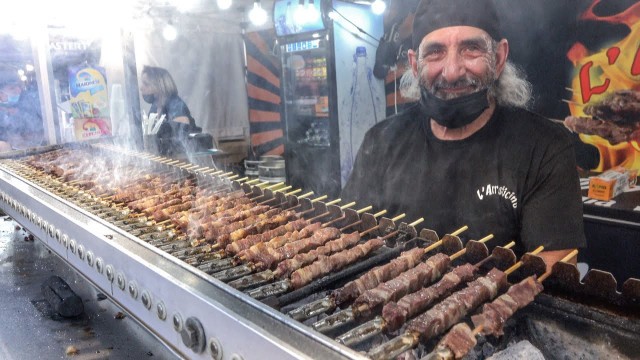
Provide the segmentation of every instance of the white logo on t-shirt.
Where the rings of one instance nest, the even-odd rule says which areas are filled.
[[[513,209],[517,208],[518,204],[518,200],[516,194],[505,186],[495,185],[488,184],[487,186],[483,186],[482,188],[477,190],[477,195],[480,200],[483,200],[485,196],[491,196],[496,195],[502,197],[511,202]]]

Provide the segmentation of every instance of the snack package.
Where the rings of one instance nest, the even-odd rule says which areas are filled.
[[[610,200],[626,190],[627,189],[635,186],[637,181],[637,169],[632,170],[619,166],[608,170],[597,176],[589,177],[589,184],[588,197],[594,199],[606,201]]]

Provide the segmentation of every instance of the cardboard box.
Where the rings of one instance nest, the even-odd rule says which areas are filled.
[[[610,200],[631,187],[635,186],[637,177],[637,170],[631,170],[619,166],[606,171],[599,175],[589,178],[589,184],[588,197],[594,199],[606,201]]]

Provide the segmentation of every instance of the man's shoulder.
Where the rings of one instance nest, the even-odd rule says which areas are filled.
[[[513,108],[502,108],[501,111],[503,118],[503,125],[508,131],[510,136],[521,139],[528,139],[534,143],[547,142],[570,142],[570,133],[565,127],[541,115],[522,108]]]
[[[416,104],[397,114],[391,115],[368,130],[367,136],[382,140],[394,140],[398,137],[406,136],[409,132],[410,134],[412,128],[419,126],[419,114]]]

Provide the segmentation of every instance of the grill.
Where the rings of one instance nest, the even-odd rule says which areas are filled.
[[[193,358],[271,358],[363,358],[377,346],[406,332],[404,325],[395,331],[368,334],[352,344],[341,336],[380,317],[381,305],[361,315],[352,305],[353,299],[337,304],[331,296],[372,269],[393,262],[413,251],[424,255],[419,263],[436,254],[448,254],[445,269],[467,263],[477,265],[478,276],[494,268],[506,270],[520,260],[519,268],[508,276],[511,284],[546,271],[541,258],[530,253],[519,259],[507,246],[488,249],[482,240],[463,242],[458,236],[465,228],[440,238],[432,229],[415,230],[419,222],[401,222],[402,215],[387,219],[383,211],[352,210],[353,204],[341,205],[281,184],[261,183],[217,170],[122,149],[104,143],[56,146],[10,154],[0,162],[1,207],[181,356]],[[632,358],[640,354],[640,280],[628,279],[619,290],[612,274],[592,269],[582,281],[575,266],[559,262],[544,284],[545,289],[532,304],[517,312],[507,323],[503,337],[479,336],[471,355],[482,359],[520,339],[528,339],[549,358],[598,357],[605,353]],[[402,356],[419,358],[428,354],[442,336],[422,341]],[[251,354],[247,352],[247,342],[252,342]]]

